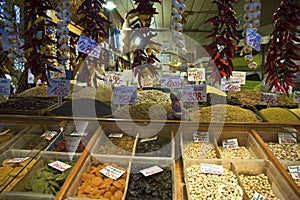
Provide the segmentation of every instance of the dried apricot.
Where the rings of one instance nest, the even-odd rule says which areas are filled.
[[[122,199],[123,195],[123,192],[119,191],[118,191],[113,195],[118,199]]]
[[[120,188],[122,187],[122,184],[118,181],[114,181],[113,184],[115,187]]]
[[[111,191],[107,191],[104,195],[104,197],[110,199],[113,195]]]
[[[102,179],[100,177],[97,177],[93,178],[91,182],[93,186],[97,187],[102,183]]]

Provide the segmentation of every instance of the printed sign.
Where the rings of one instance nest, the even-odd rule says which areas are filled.
[[[153,175],[159,173],[163,171],[163,169],[158,166],[154,166],[152,167],[141,170],[140,169],[140,173],[142,173],[145,177]]]
[[[107,71],[105,75],[105,82],[106,84],[115,85],[121,85],[122,81],[121,78],[122,74],[121,72]]]
[[[97,43],[95,40],[89,38],[84,36],[80,36],[78,42],[77,41],[76,51],[86,54],[88,54],[90,56],[98,58],[100,57],[101,49],[102,51],[102,46],[98,44]]]
[[[224,169],[222,165],[207,164],[201,163],[201,173],[209,174],[213,174],[222,175],[224,174]]]
[[[135,104],[137,100],[137,87],[135,86],[122,86],[118,87],[115,87],[113,90],[113,104],[118,105],[131,104]]]
[[[70,80],[62,79],[49,79],[49,84],[48,93],[49,95],[58,96],[68,96],[70,87]]]
[[[297,140],[296,133],[278,133],[278,136],[279,144],[297,144]]]
[[[185,85],[182,90],[182,101],[185,102],[206,102],[207,98],[206,93],[206,86],[205,84],[202,84],[198,85]]]
[[[31,157],[26,157],[22,158],[14,158],[10,160],[7,161],[7,163],[20,163],[30,158]]]
[[[222,146],[227,149],[238,149],[239,147],[237,138],[233,138],[235,139],[228,139],[222,140]]]
[[[257,192],[256,191],[251,199],[252,200],[269,200],[269,198],[265,197]]]
[[[288,166],[288,169],[293,179],[298,180],[300,179],[300,166]]]
[[[205,81],[205,68],[188,68],[188,81]]]
[[[100,169],[100,173],[101,173],[107,177],[113,179],[113,180],[117,180],[120,177],[125,173],[125,171],[118,169],[109,165],[109,166],[106,167],[101,170]]]
[[[299,104],[300,102],[300,91],[294,91],[294,103],[295,103]]]
[[[247,28],[246,31],[246,43],[253,48],[258,51],[260,51],[261,41],[262,36],[253,29]]]
[[[51,140],[59,133],[55,131],[51,131],[49,130],[47,131],[46,131],[40,136],[43,137],[47,140]]]
[[[10,81],[9,79],[1,78],[0,79],[0,95],[10,95]]]
[[[240,91],[241,89],[240,78],[238,77],[232,77],[227,80],[226,78],[222,78],[221,81],[221,90],[226,91]]]
[[[235,77],[240,78],[240,83],[241,85],[246,83],[246,72],[238,71],[232,71],[232,77]]]
[[[69,165],[63,162],[56,160],[58,161],[55,161],[51,163],[50,163],[47,165],[62,172],[66,170],[67,169],[71,168],[72,166]]]
[[[161,81],[160,79],[161,85],[161,87],[164,88],[181,88],[182,80],[181,81],[181,76],[180,74],[172,73],[168,73],[166,74],[162,74],[161,77]]]
[[[261,91],[260,96],[260,105],[276,105],[277,99],[277,94],[275,93],[262,93]]]
[[[161,56],[161,60],[160,64],[169,64],[171,60],[171,55],[170,54],[162,53],[161,54],[160,58]]]
[[[193,141],[196,142],[205,143],[209,143],[209,132],[205,132],[197,131],[193,134]]]
[[[146,138],[144,138],[139,141],[142,143],[152,141],[159,139],[158,138],[158,136],[154,136],[156,137]]]
[[[65,67],[61,65],[59,66],[54,67],[62,72],[54,71],[50,71],[50,78],[52,79],[56,79],[65,78],[66,76],[66,74]]]

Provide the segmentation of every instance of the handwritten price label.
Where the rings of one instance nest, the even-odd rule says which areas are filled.
[[[72,166],[69,165],[63,162],[56,160],[58,161],[53,162],[48,164],[49,166],[62,172],[66,170],[67,169],[71,168]]]
[[[49,79],[49,84],[48,93],[49,95],[58,96],[68,96],[70,87],[70,80],[60,79]]]
[[[246,31],[246,43],[253,48],[258,51],[260,51],[261,41],[262,36],[254,30],[249,28],[247,28]]]
[[[56,79],[65,78],[66,76],[65,67],[60,65],[61,66],[58,66],[54,67],[62,72],[54,71],[50,71],[50,78],[52,79]]]
[[[107,73],[106,71],[105,79],[107,84],[114,85],[120,85],[122,82],[121,78],[122,74],[118,72],[108,71]]]
[[[297,144],[297,142],[296,133],[278,133],[278,140],[280,144]]]
[[[298,180],[300,179],[300,166],[288,166],[288,169],[293,179]]]
[[[118,169],[109,165],[110,166],[105,167],[104,169],[100,170],[100,174],[101,173],[107,177],[113,179],[113,180],[117,180],[120,177],[125,173],[125,171]]]
[[[86,54],[88,54],[90,56],[98,58],[100,57],[100,53],[101,53],[102,46],[97,44],[98,43],[94,40],[84,36],[80,36],[76,47],[76,51]]]
[[[201,84],[199,85],[187,85],[183,87],[182,92],[182,101],[185,102],[206,102],[207,97],[206,94],[206,86],[205,84]]]
[[[163,169],[158,166],[154,166],[152,167],[141,170],[140,169],[140,173],[142,173],[145,177],[153,175],[159,173],[163,171]]]
[[[31,157],[26,157],[22,158],[14,158],[10,160],[9,159],[7,163],[20,163],[24,161],[29,159]]]
[[[188,71],[188,81],[205,81],[205,68],[189,68]]]
[[[269,198],[265,197],[257,192],[256,191],[251,199],[252,200],[269,200]]]
[[[122,133],[110,133],[108,137],[113,138],[122,138],[124,134]]]
[[[209,143],[209,132],[200,132],[198,131],[194,133],[193,136],[193,141],[196,142],[205,143]]]
[[[221,90],[226,91],[240,91],[241,89],[240,78],[238,77],[233,77],[227,80],[225,79],[227,78],[222,78],[221,81]]]
[[[241,79],[240,80],[240,84],[245,84],[246,82],[245,83],[246,79],[246,72],[237,71],[233,71],[232,73],[232,77],[237,78]]]
[[[136,103],[137,99],[137,87],[135,86],[123,86],[119,87],[115,87],[113,91],[113,104],[117,105],[134,104]]]
[[[277,99],[277,94],[273,93],[260,93],[260,105],[276,105]]]
[[[153,87],[153,80],[151,79],[142,79],[141,84],[143,87]]]
[[[209,174],[213,174],[222,175],[224,174],[224,169],[222,165],[207,164],[201,163],[201,173]]]
[[[227,149],[238,149],[239,147],[237,138],[233,138],[235,139],[228,139],[222,140],[222,146]]]
[[[0,79],[0,95],[10,95],[10,81],[9,79],[1,78]]]
[[[180,74],[176,74],[169,73],[165,74],[162,74],[160,82],[161,82],[161,87],[164,88],[181,88],[182,80],[181,81],[181,76]]]
[[[294,103],[298,103],[299,105],[300,101],[300,91],[294,91]]]

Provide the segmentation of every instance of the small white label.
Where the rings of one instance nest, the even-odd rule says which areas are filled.
[[[101,170],[100,169],[100,173],[101,173],[107,177],[112,178],[110,179],[116,180],[120,177],[126,172],[124,171],[111,166],[108,166],[106,167]]]
[[[277,94],[275,93],[260,93],[260,105],[276,105],[277,99]]]
[[[98,43],[94,40],[84,36],[80,36],[76,46],[76,51],[86,54],[88,54],[90,56],[98,58],[100,57],[101,49],[102,51],[102,46],[97,44]]]
[[[137,98],[137,87],[135,86],[123,86],[119,87],[115,87],[113,91],[113,104],[118,105],[132,104],[136,104]]]
[[[121,80],[126,81],[132,81],[133,77],[133,71],[131,70],[123,70],[122,77],[121,75]]]
[[[188,81],[205,81],[205,68],[189,68],[188,71]]]
[[[240,79],[240,84],[243,85],[241,84],[246,84],[246,72],[238,71],[232,71],[232,77],[236,77]]]
[[[63,162],[59,161],[56,161],[48,164],[49,166],[58,170],[62,172],[69,168],[73,167]]]
[[[299,105],[300,101],[300,91],[294,91],[294,103],[298,103]]]
[[[222,146],[227,149],[238,149],[239,147],[237,138],[233,138],[235,139],[228,139],[222,140]]]
[[[206,91],[206,86],[205,84],[201,84],[199,85],[187,85],[183,86],[182,93],[182,101],[185,102],[206,102],[207,98]]]
[[[166,74],[162,74],[161,76],[160,83],[162,88],[181,88],[182,80],[181,81],[181,76],[180,74],[172,73],[168,73]]]
[[[113,138],[122,138],[124,134],[122,133],[111,133],[111,135],[110,133],[108,137]]]
[[[89,134],[86,132],[72,132],[70,135],[70,136],[74,136],[83,137],[87,136]]]
[[[163,171],[163,169],[158,166],[154,166],[152,167],[141,170],[140,169],[140,173],[142,173],[145,177],[153,175],[159,173]]]
[[[142,143],[152,141],[159,139],[158,138],[158,136],[154,136],[156,137],[146,138],[144,138],[139,141]]]
[[[258,51],[260,51],[261,41],[262,36],[258,33],[257,33],[255,29],[253,29],[247,28],[246,31],[246,43],[253,48]]]
[[[46,131],[40,136],[43,137],[47,140],[51,140],[59,133],[55,131],[46,130],[48,131]]]
[[[222,165],[218,165],[210,164],[201,163],[201,173],[210,174],[223,175],[224,173],[224,169]]]
[[[196,142],[205,143],[209,143],[209,132],[200,132],[198,131],[194,133],[193,136],[193,141]]]
[[[251,199],[252,200],[269,200],[269,198],[265,197],[257,192],[256,191]]]
[[[226,91],[241,91],[241,89],[240,78],[238,77],[233,77],[227,80],[226,78],[222,78],[221,81],[221,90]]]
[[[7,134],[9,131],[10,133],[10,129],[9,129],[2,131],[0,134],[0,136]]]
[[[122,80],[121,79],[122,73],[120,72],[108,71],[107,73],[106,71],[105,78],[105,82],[106,84],[115,85],[120,85],[122,84]]]
[[[20,163],[30,158],[31,157],[25,157],[23,158],[14,158],[10,160],[9,159],[7,163]]]
[[[278,136],[279,144],[297,144],[297,138],[296,133],[278,133]]]
[[[293,179],[298,180],[300,179],[300,166],[288,166],[288,169]]]
[[[0,95],[10,95],[10,81],[9,79],[1,78],[0,79]]]
[[[49,95],[58,96],[68,96],[70,87],[70,80],[62,79],[49,79],[49,84],[48,93]]]

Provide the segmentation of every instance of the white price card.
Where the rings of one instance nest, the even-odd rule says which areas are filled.
[[[279,144],[297,144],[297,138],[296,133],[278,133],[278,138]]]
[[[57,160],[58,161],[55,161],[51,163],[50,163],[47,165],[62,172],[66,170],[67,169],[71,168],[72,166],[65,163]]]
[[[193,133],[193,141],[196,142],[205,143],[209,143],[209,132],[205,132],[197,131]]]
[[[247,28],[246,31],[246,43],[253,48],[258,51],[260,51],[261,41],[262,36],[258,33],[257,33],[255,29],[253,29]]]
[[[110,133],[108,136],[108,137],[113,138],[122,138],[124,134],[122,133]]]
[[[288,166],[288,169],[293,179],[298,180],[300,179],[300,166]]]
[[[185,102],[206,102],[207,98],[206,91],[206,86],[205,84],[201,84],[199,85],[187,85],[183,86],[182,91],[182,101]]]
[[[80,36],[76,46],[76,51],[86,54],[88,54],[90,56],[98,58],[100,57],[101,49],[102,51],[102,46],[98,44],[97,43],[95,40],[89,38],[84,36]]]
[[[161,75],[160,83],[162,88],[181,88],[182,81],[181,76],[180,74],[174,73],[166,73]]]
[[[121,86],[119,87],[115,87],[113,90],[113,104],[117,105],[134,104],[137,102],[137,87],[135,86]]]
[[[277,101],[277,94],[275,93],[265,93],[261,92],[260,95],[260,105],[269,105],[267,106],[271,105],[270,106],[276,105]]]
[[[113,179],[113,180],[117,180],[120,177],[126,172],[122,170],[111,166],[109,166],[111,165],[107,166],[101,170],[100,169],[100,173],[101,173],[107,177]]]
[[[147,168],[139,171],[141,172],[139,173],[142,173],[145,177],[153,175],[159,173],[163,171],[163,169],[158,166],[155,166]]]
[[[201,173],[209,174],[213,174],[222,175],[224,174],[224,169],[222,165],[218,165],[210,164],[201,163]]]
[[[155,137],[145,138],[141,139],[140,142],[142,143],[156,140],[158,139],[158,136],[153,136]]]
[[[123,70],[123,72],[121,78],[122,81],[132,81],[133,77],[133,71],[131,70]]]
[[[189,68],[188,71],[188,81],[205,81],[205,68]]]
[[[66,74],[65,67],[61,65],[54,67],[60,71],[50,71],[50,78],[52,79],[56,79],[65,78],[66,76]]]
[[[48,93],[49,95],[58,96],[68,96],[70,87],[70,80],[62,79],[49,79],[49,84]]]
[[[300,91],[294,91],[294,103],[295,103],[299,104],[300,102]]]
[[[141,82],[141,86],[144,87],[153,87],[153,79],[149,78],[145,79],[142,79]]]
[[[269,200],[269,198],[265,197],[257,192],[256,191],[251,199],[252,200]]]
[[[222,78],[221,81],[221,90],[226,91],[241,91],[241,89],[240,78],[238,77],[232,77],[227,80],[226,78]]]
[[[246,72],[238,71],[232,71],[232,77],[236,77],[240,79],[240,83],[241,85],[246,84]]]
[[[46,131],[40,136],[43,137],[47,140],[51,140],[59,133],[56,131],[52,131],[48,130]]]
[[[9,79],[1,78],[0,79],[0,95],[10,95],[10,81]]]
[[[7,163],[20,163],[24,161],[29,159],[31,157],[25,157],[23,158],[14,158],[10,160],[7,161]]]
[[[122,74],[121,72],[107,71],[105,75],[105,82],[106,84],[115,85],[121,85],[122,81],[121,78]]]
[[[234,139],[226,139],[222,140],[222,146],[227,149],[238,149],[239,147],[237,138],[232,138]]]

